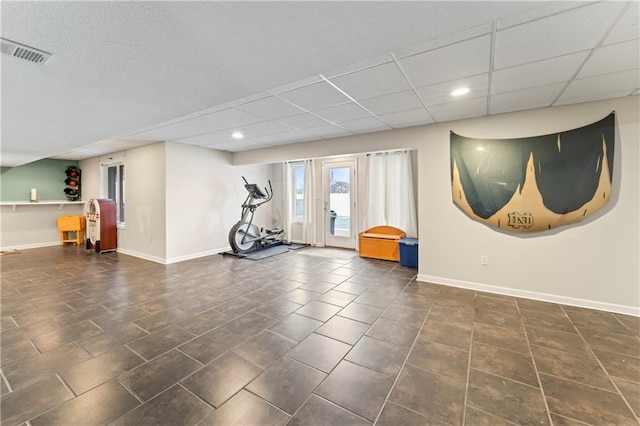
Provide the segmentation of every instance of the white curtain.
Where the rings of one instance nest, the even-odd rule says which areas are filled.
[[[375,226],[386,225],[395,227],[404,231],[408,237],[417,237],[417,219],[413,183],[413,177],[411,157],[410,153],[406,151],[370,154],[367,158],[365,200],[366,206],[364,214],[364,228],[368,229]]]
[[[315,204],[314,206],[315,195],[313,182],[315,177],[315,163],[311,160],[305,160],[304,162],[284,163],[285,187],[284,193],[285,203],[284,228],[288,239],[306,244],[312,244],[315,240],[315,228],[314,224],[315,216]],[[293,171],[293,166],[299,167],[304,166],[304,213],[302,223],[296,221],[293,214],[295,206],[295,189]]]
[[[285,232],[283,237],[291,241],[292,230],[291,221],[292,212],[291,189],[292,184],[291,183],[292,178],[291,173],[291,168],[288,162],[284,162],[282,165],[282,174],[283,178],[282,182],[283,206],[283,221],[282,226]]]
[[[304,165],[305,169],[304,190],[304,208],[303,231],[303,243],[308,244],[313,244],[315,241],[315,233],[316,229],[315,222],[315,185],[313,184],[315,181],[315,162],[311,160],[305,160]]]

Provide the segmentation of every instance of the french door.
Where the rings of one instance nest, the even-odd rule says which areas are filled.
[[[356,190],[357,186],[355,173],[356,165],[355,160],[323,162],[323,203],[324,229],[324,246],[356,249],[356,244]]]

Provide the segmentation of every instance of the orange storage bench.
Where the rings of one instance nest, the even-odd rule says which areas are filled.
[[[406,233],[399,229],[389,226],[377,226],[364,231],[359,234],[359,256],[365,257],[399,262],[400,258],[399,247],[399,240],[405,237]]]
[[[70,215],[68,216],[62,216],[57,218],[57,225],[58,229],[61,234],[61,241],[63,244],[68,242],[77,244],[79,245],[84,243],[84,231],[86,227],[86,221],[84,216],[78,216]],[[75,233],[75,238],[71,237],[70,233]]]

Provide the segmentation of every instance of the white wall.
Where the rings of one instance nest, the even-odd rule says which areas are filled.
[[[170,263],[229,250],[228,233],[231,227],[241,218],[241,205],[247,195],[242,175],[251,183],[256,183],[262,188],[268,186],[268,179],[273,180],[273,166],[268,165],[234,166],[230,164],[231,154],[223,152],[195,146],[172,143],[166,143],[166,233],[167,239],[166,262]],[[254,221],[258,226],[269,227],[275,223],[272,213],[273,202],[270,202],[258,208]]]
[[[125,214],[125,229],[118,229],[118,251],[155,261],[163,262],[166,257],[166,216],[165,207],[167,199],[165,195],[165,143],[157,143],[125,151],[125,191],[126,195]]]
[[[17,249],[17,250],[61,244],[60,239],[60,234],[57,229],[57,220],[58,216],[77,215],[82,216],[84,203],[69,203],[60,200],[60,204],[42,202],[30,204],[19,204],[15,206],[9,203],[2,204],[0,212],[0,249],[4,251]]]
[[[85,203],[92,199],[100,199],[100,180],[99,157],[96,157],[79,161],[79,168],[81,169],[82,177],[81,186],[82,199]]]
[[[640,251],[639,196],[640,192],[639,165],[639,97],[634,96],[610,100],[520,112],[309,143],[236,153],[233,157],[234,164],[247,164],[267,161],[272,162],[391,149],[418,148],[419,254],[419,279],[447,284],[640,315]],[[545,134],[568,130],[596,122],[612,112],[616,111],[617,126],[612,200],[607,206],[581,223],[551,232],[524,236],[502,233],[470,219],[454,206],[451,197],[449,131],[477,138],[511,138]],[[480,255],[489,255],[489,266],[480,266]]]

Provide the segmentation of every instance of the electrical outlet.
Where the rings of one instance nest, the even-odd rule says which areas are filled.
[[[482,255],[481,258],[481,265],[484,266],[488,266],[489,264],[488,260],[488,256],[486,255]]]

